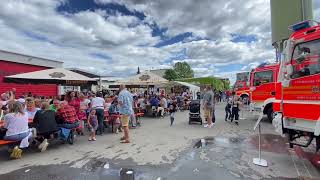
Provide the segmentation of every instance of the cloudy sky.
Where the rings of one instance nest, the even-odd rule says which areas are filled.
[[[141,70],[146,70],[171,67],[176,61],[185,61],[191,64],[197,76],[211,76],[230,77],[233,81],[235,72],[247,70],[264,61],[272,61],[275,54],[271,45],[270,18],[269,0],[134,0],[5,0],[0,7],[0,49],[36,56],[63,61],[65,67],[76,67],[106,75],[126,76],[136,72],[138,65]],[[320,14],[320,1],[314,1],[315,13],[315,19],[319,20]]]

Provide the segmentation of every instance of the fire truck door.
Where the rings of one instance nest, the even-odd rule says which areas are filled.
[[[320,40],[317,40],[299,44],[295,46],[291,63],[293,67],[293,73],[290,78],[291,78],[290,85],[283,88],[283,112],[285,117],[297,119],[303,119],[315,121],[319,119],[320,113]]]
[[[274,89],[274,73],[272,70],[269,70],[265,71],[257,72],[254,74],[253,85],[255,86],[255,90],[252,93],[252,101],[258,103],[262,103],[267,99],[271,97],[271,93]]]

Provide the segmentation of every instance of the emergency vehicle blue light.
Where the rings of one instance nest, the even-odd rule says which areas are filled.
[[[308,19],[307,21],[300,22],[296,24],[289,26],[289,28],[290,30],[295,32],[300,30],[312,27],[311,23]]]

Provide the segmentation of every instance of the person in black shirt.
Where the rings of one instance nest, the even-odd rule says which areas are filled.
[[[171,122],[170,126],[172,126],[175,118],[175,113],[177,109],[177,101],[176,100],[172,100],[169,105],[170,120]]]
[[[37,136],[38,134],[37,140],[42,143],[38,147],[41,151],[45,151],[47,147],[49,144],[47,141],[47,139],[49,139],[53,137],[53,134],[59,130],[57,126],[57,123],[55,119],[55,113],[54,111],[50,109],[50,106],[48,102],[43,102],[41,105],[41,110],[37,111],[34,117],[33,122],[37,130]]]

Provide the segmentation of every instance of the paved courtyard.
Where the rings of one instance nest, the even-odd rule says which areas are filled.
[[[274,132],[271,123],[262,121],[262,157],[267,160],[269,166],[265,168],[253,165],[252,159],[258,156],[258,139],[257,132],[253,132],[253,128],[256,118],[245,112],[239,126],[224,121],[224,104],[218,104],[216,113],[217,119],[216,126],[210,130],[199,125],[188,125],[188,111],[177,113],[174,125],[170,128],[168,116],[163,119],[142,118],[142,127],[131,130],[132,144],[119,144],[120,135],[107,133],[103,136],[98,136],[96,142],[87,142],[87,136],[77,136],[75,145],[62,144],[58,141],[51,144],[46,152],[41,153],[32,148],[24,151],[22,159],[9,161],[5,146],[0,148],[0,179],[20,180],[29,179],[36,180],[48,179],[52,180],[87,179],[120,179],[120,171],[126,169],[132,169],[135,175],[135,179],[142,180],[170,180],[221,179],[320,179],[320,170],[318,164],[320,153],[316,154],[314,146],[307,149],[297,147],[293,150],[289,149],[286,140]],[[201,148],[200,138],[206,139],[207,145]]]

